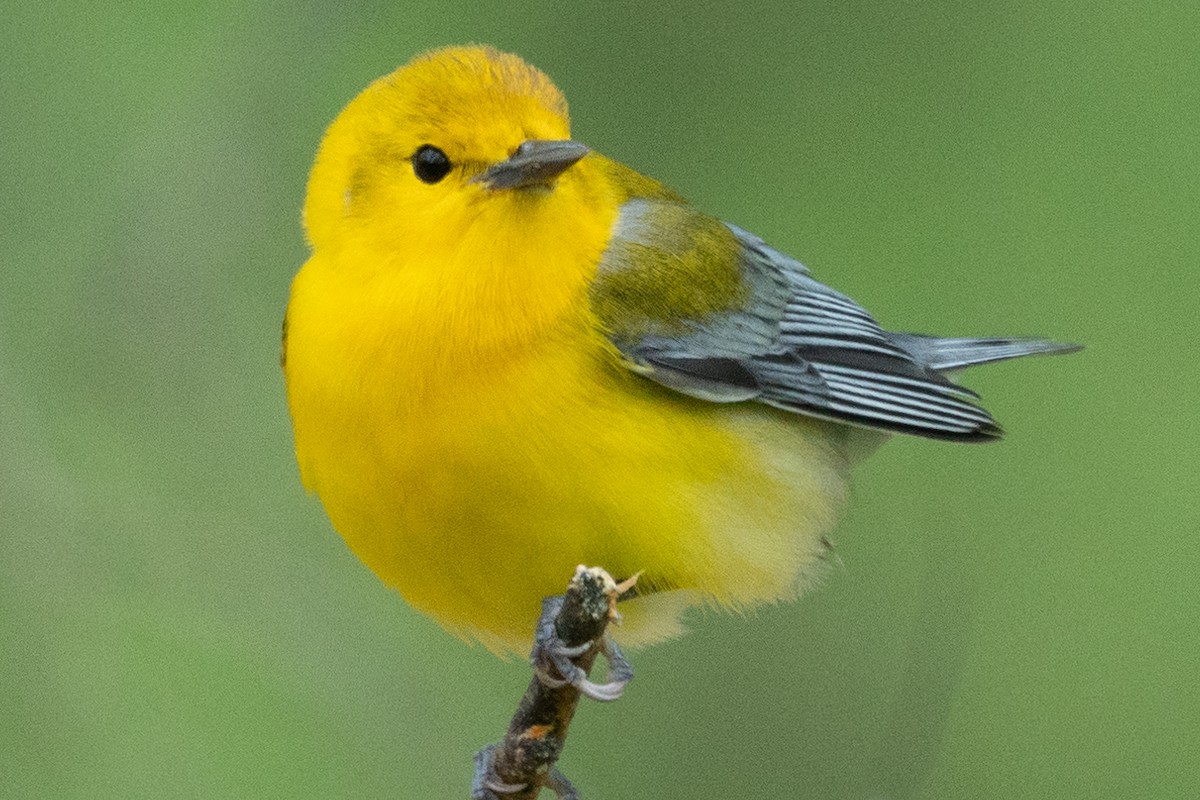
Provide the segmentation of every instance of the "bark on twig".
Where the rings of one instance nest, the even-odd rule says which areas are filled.
[[[551,688],[534,674],[501,743],[482,750],[477,758],[477,773],[473,795],[477,798],[502,798],[506,800],[534,800],[543,788],[550,788],[563,797],[575,797],[574,790],[555,768],[581,693],[569,684]],[[571,660],[582,669],[590,672],[609,622],[615,615],[615,604],[620,590],[611,576],[600,567],[587,568],[580,566],[561,601],[561,608],[553,623],[557,636],[566,647],[579,647],[591,641],[595,645]]]

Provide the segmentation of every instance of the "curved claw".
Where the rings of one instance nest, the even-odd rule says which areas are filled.
[[[554,641],[548,644],[547,648],[557,664],[558,658],[565,658],[572,659],[582,655],[590,650],[594,646],[594,641],[588,641],[584,643],[573,647],[569,647],[556,637]]]
[[[549,671],[541,668],[535,668],[534,672],[539,681],[546,687],[550,689],[556,689],[569,684],[570,680],[553,676]]]
[[[584,695],[594,700],[607,702],[617,700],[622,696],[628,681],[621,680],[598,684],[585,679],[573,685]]]
[[[505,783],[489,779],[484,781],[483,784],[486,788],[498,794],[513,794],[524,790],[529,787],[527,783]]]
[[[592,691],[579,687],[584,694],[596,700],[608,701],[615,700],[621,697],[626,686],[633,679],[633,671],[632,667],[614,640],[606,635],[601,642],[600,647],[601,652],[609,662],[609,675],[611,679],[608,683],[599,685],[589,684]]]
[[[586,679],[586,673],[572,661],[573,656],[566,654],[578,648],[557,647],[551,643],[544,652],[545,659],[550,664],[541,663],[534,668],[540,673],[548,673],[544,676],[552,681],[559,681],[550,675],[547,666],[551,666],[561,677],[560,687],[564,682],[575,685],[580,681]],[[591,647],[590,641],[587,647]]]
[[[524,783],[519,784],[503,782],[494,774],[493,767],[497,746],[493,744],[481,749],[475,756],[475,772],[472,782],[471,794],[472,800],[500,800],[499,796],[517,793],[528,788],[528,784]]]
[[[608,702],[620,698],[633,675],[631,667],[613,640],[607,636],[575,646],[567,646],[557,635],[554,622],[563,602],[561,596],[546,598],[535,636],[535,642],[530,658],[535,674],[542,685],[550,689],[557,689],[569,684],[585,696],[594,700]],[[585,654],[594,647],[609,660],[611,680],[605,683],[596,683],[588,680],[587,672],[574,663],[574,659]],[[627,582],[631,587],[636,576]]]
[[[569,648],[552,644],[547,646],[543,652],[555,671],[562,677],[556,677],[543,663],[535,667],[535,672],[544,686],[553,689],[569,684],[591,699],[601,701],[611,701],[620,698],[631,676],[619,670],[615,680],[601,684],[590,681],[586,672],[570,660],[584,653],[594,645],[591,641],[585,645]],[[601,651],[611,662],[614,645],[606,639],[600,646]]]
[[[579,688],[581,683],[587,683],[585,672],[572,661],[587,652],[596,644],[591,640],[575,646],[567,646],[557,635],[551,626],[541,630],[543,637],[536,642],[531,657],[535,673],[542,684],[548,688],[555,689],[569,684]]]

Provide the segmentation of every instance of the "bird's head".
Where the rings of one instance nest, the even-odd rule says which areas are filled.
[[[352,241],[388,253],[439,253],[441,258],[474,238],[488,239],[488,252],[495,252],[509,231],[529,244],[537,229],[567,218],[585,193],[577,164],[589,150],[570,139],[567,102],[547,76],[516,56],[484,47],[463,47],[429,52],[372,84],[344,109],[326,133],[309,181],[304,223],[315,249],[339,247]]]

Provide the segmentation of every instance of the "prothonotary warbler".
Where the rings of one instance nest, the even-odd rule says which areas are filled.
[[[312,254],[294,279],[285,323],[284,366],[300,474],[352,550],[385,582],[447,628],[500,652],[527,649],[543,597],[560,593],[577,564],[600,565],[615,577],[642,576],[617,638],[636,645],[671,636],[683,608],[697,604],[743,609],[794,596],[819,575],[853,462],[894,432],[958,441],[990,441],[1002,432],[972,393],[946,376],[968,365],[1075,348],[1043,340],[940,338],[886,331],[857,302],[816,280],[803,265],[741,228],[706,215],[660,184],[570,139],[566,101],[547,76],[518,57],[481,46],[431,51],[372,84],[346,107],[326,132],[311,173],[303,215]]]

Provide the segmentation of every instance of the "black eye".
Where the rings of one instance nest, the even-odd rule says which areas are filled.
[[[417,178],[428,184],[434,184],[443,179],[449,172],[452,166],[450,161],[444,152],[436,147],[427,144],[420,146],[411,158],[414,172]]]

